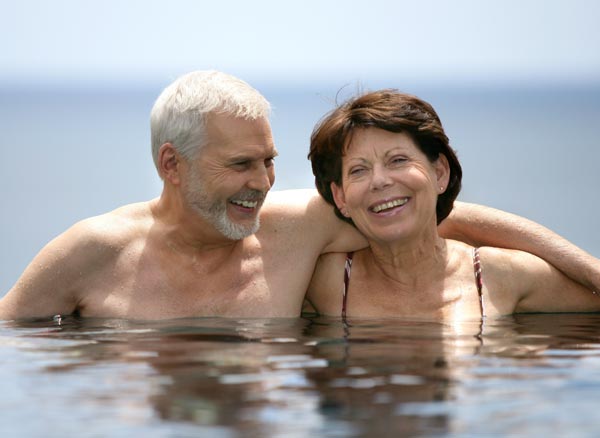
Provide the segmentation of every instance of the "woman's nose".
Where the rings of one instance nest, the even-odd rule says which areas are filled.
[[[374,166],[372,171],[371,188],[373,190],[380,190],[385,188],[391,185],[392,183],[389,173],[386,169],[380,166]]]

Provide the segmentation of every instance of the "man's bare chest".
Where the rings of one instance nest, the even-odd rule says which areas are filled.
[[[106,269],[92,284],[82,303],[81,315],[149,319],[211,316],[242,317],[290,317],[299,315],[307,282],[310,277],[300,272],[293,274],[268,257],[250,253],[241,257],[233,258],[221,263],[191,258],[166,259],[158,256],[152,257],[141,254],[120,258],[110,269]]]

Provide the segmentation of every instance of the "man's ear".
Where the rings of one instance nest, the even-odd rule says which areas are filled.
[[[345,196],[342,187],[338,186],[335,182],[331,182],[330,187],[335,203],[337,207],[342,213],[345,217],[349,217],[346,207]]]
[[[161,177],[175,185],[180,184],[181,159],[179,154],[171,143],[165,143],[159,148],[158,157],[158,167]]]

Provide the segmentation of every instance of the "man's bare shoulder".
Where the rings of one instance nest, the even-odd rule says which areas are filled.
[[[148,201],[124,206],[110,212],[79,221],[63,233],[54,239],[42,249],[36,258],[42,257],[50,262],[63,263],[67,266],[71,266],[81,271],[93,265],[97,270],[100,266],[103,258],[109,257],[127,247],[131,242],[144,235],[151,226],[152,222],[152,216]]]
[[[36,255],[14,286],[0,302],[0,318],[4,319],[51,315],[52,314],[69,314],[76,310],[96,279],[102,282],[105,275],[121,252],[129,247],[131,243],[137,241],[149,227],[152,217],[148,203],[125,206],[106,214],[93,217],[80,221],[51,241]]]
[[[38,272],[37,266],[53,266],[60,271],[65,282],[69,281],[71,274],[80,278],[85,278],[88,271],[98,271],[108,264],[122,251],[128,248],[131,243],[144,238],[152,223],[152,215],[148,202],[135,204],[127,205],[107,213],[81,220],[46,245],[37,255],[24,274],[37,276]]]
[[[320,203],[318,193],[314,190],[307,189],[296,190],[272,191],[268,194],[264,204],[261,209],[260,216],[261,232],[268,231],[269,235],[275,232],[285,232],[289,235],[300,234],[304,233],[310,226],[316,216],[314,213],[315,203]]]
[[[272,191],[268,194],[261,212],[261,217],[287,217],[287,218],[304,216],[309,209],[313,208],[325,208],[326,204],[319,195],[317,191],[313,189],[295,189],[291,190]]]
[[[288,239],[296,237],[301,240],[304,245],[310,244],[316,248],[319,254],[327,252],[343,252],[361,249],[366,246],[365,240],[354,227],[336,217],[333,206],[327,203],[318,193],[315,189],[298,189],[270,192],[261,211],[261,231],[269,233],[285,233]]]
[[[127,243],[138,235],[146,232],[153,225],[153,218],[150,206],[150,202],[141,202],[120,207],[112,211],[96,216],[85,219],[75,224],[72,228],[66,232],[70,234],[81,243],[86,243],[92,245],[111,247],[117,245],[122,245]]]
[[[296,189],[294,190],[273,191],[269,193],[261,210],[261,225],[263,224],[281,229],[287,228],[286,232],[295,229],[303,232],[310,228],[314,232],[326,231],[328,226],[342,223],[336,217],[332,206],[326,203],[316,190],[312,189]]]

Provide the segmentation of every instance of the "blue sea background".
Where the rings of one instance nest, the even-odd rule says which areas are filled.
[[[392,78],[371,83],[354,84],[332,83],[254,84],[273,104],[272,127],[280,155],[276,161],[276,189],[313,187],[313,178],[306,157],[310,134],[315,123],[340,100],[360,89],[393,87],[415,94],[430,102],[437,110],[464,169],[463,189],[460,200],[488,205],[528,217],[556,231],[596,256],[600,256],[600,235],[596,228],[599,212],[597,190],[600,180],[598,165],[600,161],[600,85],[593,83],[498,84],[492,87],[481,84],[400,83]],[[151,161],[149,134],[149,113],[154,101],[166,83],[93,86],[5,86],[0,89],[2,208],[0,219],[0,296],[10,289],[28,263],[47,242],[79,220],[111,210],[121,205],[150,199],[160,194],[161,184]]]

